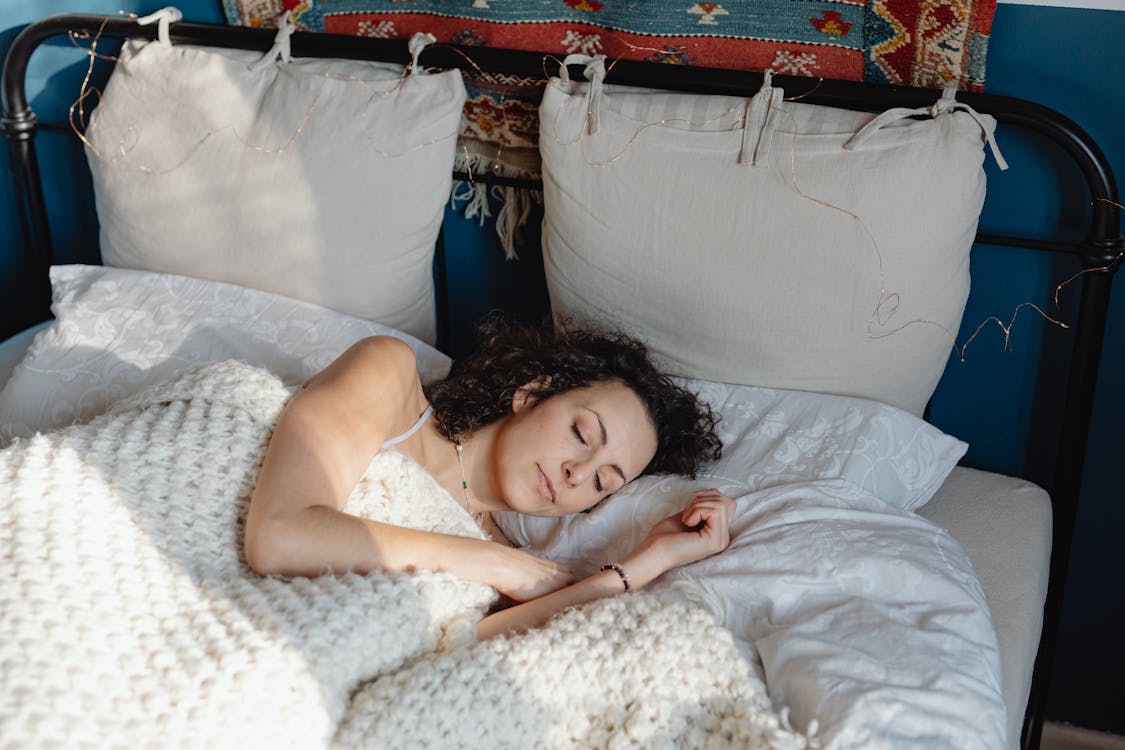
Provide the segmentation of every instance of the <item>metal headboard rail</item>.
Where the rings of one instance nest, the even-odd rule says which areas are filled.
[[[1091,207],[1086,237],[1072,242],[978,233],[978,242],[1077,255],[1086,273],[1083,278],[1053,477],[1049,487],[1053,507],[1054,539],[1043,631],[1023,738],[1025,747],[1038,747],[1061,607],[1112,284],[1125,245],[1120,228],[1119,197],[1111,168],[1100,148],[1082,128],[1052,109],[1025,100],[989,94],[959,93],[957,99],[1004,122],[1042,135],[1062,149],[1081,172],[1090,193]],[[27,26],[15,39],[5,61],[2,83],[4,110],[0,124],[9,142],[17,186],[24,201],[22,219],[27,250],[44,277],[53,257],[45,200],[33,141],[39,124],[27,101],[25,79],[29,58],[42,41],[71,32],[91,37],[156,39],[156,26],[139,26],[131,18],[63,13]],[[763,81],[762,73],[619,60],[611,66],[606,80],[615,84],[744,97],[755,95]],[[924,107],[933,103],[935,92],[931,89],[776,75],[774,81],[803,102],[873,112],[893,107]],[[427,67],[461,70],[471,75],[483,71],[544,79],[558,72],[560,60],[541,53],[441,44],[425,48],[419,61]],[[291,38],[291,53],[299,57],[329,57],[407,63],[410,59],[406,41],[296,31]],[[268,51],[274,43],[274,30],[179,22],[169,28],[174,43]],[[485,174],[473,176],[478,181],[541,188],[537,182]],[[581,79],[581,66],[572,67],[572,78]]]

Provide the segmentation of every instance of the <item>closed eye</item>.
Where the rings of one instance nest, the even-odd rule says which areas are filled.
[[[587,441],[582,435],[576,423],[572,423],[572,430],[575,436],[580,442],[584,446],[588,445]]]

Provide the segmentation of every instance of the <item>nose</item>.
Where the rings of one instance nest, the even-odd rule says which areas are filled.
[[[563,474],[568,485],[573,486],[577,486],[583,483],[589,477],[589,463],[577,461],[568,461],[563,464]]]

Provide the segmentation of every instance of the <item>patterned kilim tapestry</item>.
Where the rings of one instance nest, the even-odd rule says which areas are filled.
[[[299,29],[385,38],[408,38],[418,31],[434,34],[439,42],[539,51],[559,56],[578,53],[663,63],[761,71],[769,68],[779,74],[868,81],[940,88],[952,85],[964,90],[983,90],[987,44],[996,0],[729,0],[725,3],[698,3],[687,0],[645,0],[625,3],[611,0],[223,0],[229,23],[250,26],[273,26],[279,14],[291,9]],[[461,167],[473,171],[490,170],[509,175],[538,175],[537,108],[544,82],[513,77],[466,74],[467,102],[459,147]],[[531,209],[524,191],[493,189],[501,207],[497,223],[507,251],[512,252],[513,233]],[[477,183],[454,194],[467,200],[466,215],[488,216],[490,210],[484,188]]]

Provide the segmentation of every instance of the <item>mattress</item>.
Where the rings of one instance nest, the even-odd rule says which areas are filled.
[[[920,515],[946,528],[964,547],[979,578],[997,631],[1001,655],[1003,697],[1008,711],[1009,747],[1018,748],[1042,626],[1048,579],[1052,528],[1050,499],[1046,492],[1030,482],[989,472],[956,467],[931,501],[919,510]]]

